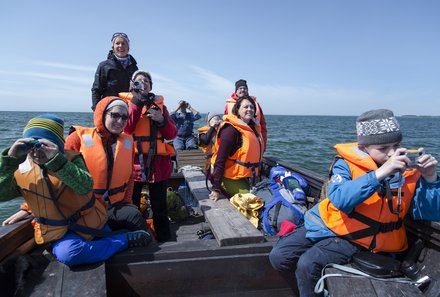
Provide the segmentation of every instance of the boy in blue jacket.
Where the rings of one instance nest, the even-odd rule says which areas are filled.
[[[375,252],[397,252],[407,249],[407,242],[403,219],[408,212],[414,219],[427,220],[440,220],[440,182],[437,173],[437,161],[434,156],[424,153],[423,148],[417,149],[420,155],[413,163],[407,156],[408,150],[400,146],[402,135],[399,124],[390,109],[369,110],[358,117],[356,124],[358,143],[339,144],[334,147],[338,154],[332,167],[328,190],[328,197],[320,202],[306,213],[304,226],[281,238],[274,247],[269,256],[272,265],[289,283],[293,290],[301,296],[315,296],[314,287],[323,269],[327,263],[347,264],[354,253],[364,250]]]

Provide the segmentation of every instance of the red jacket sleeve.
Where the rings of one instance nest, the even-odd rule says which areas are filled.
[[[165,124],[164,126],[159,128],[159,130],[164,138],[167,140],[169,140],[174,139],[177,135],[178,131],[176,126],[169,113],[165,105],[163,108],[163,115],[165,118],[166,123]]]
[[[124,130],[126,133],[131,134],[135,131],[136,127],[142,112],[142,106],[138,106],[134,104],[130,101],[129,106],[129,118],[126,126]]]
[[[81,140],[78,134],[74,132],[67,136],[67,137],[65,140],[65,144],[64,148],[67,150],[71,150],[73,151],[80,152],[81,144]]]

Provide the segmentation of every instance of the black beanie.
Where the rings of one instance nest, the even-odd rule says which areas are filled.
[[[381,144],[387,144],[402,141],[402,134],[400,130],[400,126],[392,111],[385,109],[378,109],[376,110],[371,110],[363,113],[357,118],[356,125],[358,144],[362,145]]]
[[[247,83],[247,81],[245,80],[241,79],[237,81],[236,80],[235,87],[235,91],[237,91],[239,87],[243,86],[247,88],[248,88]]]

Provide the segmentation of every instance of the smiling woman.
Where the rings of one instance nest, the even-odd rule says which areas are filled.
[[[92,110],[95,110],[97,103],[103,98],[107,96],[116,96],[121,92],[125,92],[129,90],[130,83],[130,79],[134,72],[138,69],[136,60],[129,54],[130,45],[130,41],[127,34],[118,32],[113,34],[111,40],[112,44],[112,48],[109,52],[107,59],[99,64],[95,74],[94,82],[92,88]]]
[[[232,196],[238,193],[247,193],[258,175],[264,147],[263,141],[261,135],[261,126],[254,120],[256,107],[253,99],[248,96],[243,96],[237,100],[232,110],[232,114],[224,115],[224,123],[220,126],[215,146],[215,152],[211,160],[214,169],[212,177],[213,189],[209,197],[215,201],[219,198],[220,192]]]
[[[97,105],[94,115],[95,128],[76,126],[72,127],[71,133],[66,139],[66,149],[77,151],[81,152],[94,182],[93,189],[96,197],[108,206],[108,223],[112,230],[120,229],[137,230],[147,230],[146,223],[138,209],[132,203],[132,199],[131,195],[133,187],[132,170],[133,172],[133,141],[132,137],[122,133],[127,124],[128,116],[128,106],[122,99],[112,96],[103,98]]]

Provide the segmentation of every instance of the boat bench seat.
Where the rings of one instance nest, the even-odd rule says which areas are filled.
[[[193,196],[198,202],[206,220],[208,223],[217,241],[220,246],[225,246],[245,244],[260,243],[265,241],[264,235],[251,224],[224,196],[215,202],[209,199],[209,192],[206,186],[206,178],[202,171],[198,170],[183,170],[183,174],[190,190]],[[208,180],[208,186],[212,186],[211,185]]]

